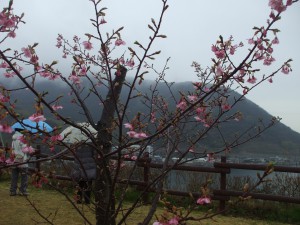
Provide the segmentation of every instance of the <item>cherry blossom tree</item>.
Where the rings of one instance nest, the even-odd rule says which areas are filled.
[[[18,28],[24,23],[26,16],[14,14],[12,0],[0,13],[1,48],[0,53],[0,67],[3,78],[20,81],[12,88],[1,85],[0,98],[1,111],[0,132],[12,133],[12,121],[22,123],[24,117],[36,122],[48,120],[56,121],[57,125],[50,134],[39,128],[39,134],[24,133],[24,143],[29,143],[24,151],[35,151],[30,147],[37,141],[53,151],[53,155],[40,161],[52,160],[64,154],[74,155],[77,147],[86,143],[96,151],[97,176],[94,187],[96,224],[123,224],[139,205],[145,204],[141,201],[147,191],[155,187],[155,193],[148,212],[141,224],[149,224],[153,218],[164,189],[164,179],[174,166],[184,163],[188,154],[194,154],[194,159],[208,156],[209,161],[220,152],[228,152],[256,137],[278,121],[276,117],[267,123],[261,124],[258,129],[249,129],[229,141],[219,127],[225,123],[243,123],[242,114],[233,110],[247,94],[263,82],[273,82],[273,76],[281,72],[287,75],[291,70],[291,60],[287,60],[278,68],[273,68],[273,72],[267,75],[260,75],[260,66],[271,66],[275,59],[273,55],[280,38],[274,25],[281,17],[282,13],[298,0],[269,0],[271,10],[265,25],[254,28],[253,35],[245,42],[236,42],[233,37],[226,38],[221,36],[211,45],[213,56],[211,65],[204,69],[198,62],[191,62],[195,72],[194,90],[190,92],[179,91],[174,92],[173,85],[165,80],[169,58],[161,72],[152,64],[156,56],[160,54],[160,50],[153,50],[153,43],[157,41],[167,41],[167,36],[161,33],[160,28],[168,8],[168,0],[163,0],[159,17],[150,21],[148,27],[151,32],[148,43],[134,42],[133,46],[129,46],[122,38],[123,26],[105,34],[104,27],[110,25],[106,19],[106,9],[100,0],[89,0],[96,14],[91,21],[95,33],[88,33],[83,37],[74,36],[72,41],[67,40],[62,33],[58,35],[56,47],[62,52],[62,57],[73,61],[69,74],[65,74],[57,68],[58,61],[41,62],[37,53],[38,43],[32,43],[20,49],[5,48],[7,39],[16,37]],[[165,158],[162,169],[158,175],[154,177],[132,205],[124,211],[124,199],[129,186],[128,182],[122,187],[120,196],[114,195],[123,170],[126,166],[129,171],[125,179],[129,181],[137,170],[137,163],[146,156],[148,145],[164,146]],[[17,101],[11,97],[12,93],[25,89],[32,93],[35,99],[35,111],[28,115],[19,111]],[[63,114],[64,107],[61,103],[67,96],[85,120],[97,130],[96,136],[72,118]],[[79,142],[69,146],[61,134],[64,126],[75,126],[92,141],[88,143]],[[156,224],[184,224],[188,219],[199,220],[207,218],[192,218],[187,214],[178,213],[174,207],[170,217],[158,216]],[[69,93],[64,96],[55,96],[55,93],[38,89],[40,80],[62,83],[69,88]],[[222,147],[212,151],[198,146],[212,131],[217,131],[222,138]],[[203,196],[194,200],[194,208],[211,203],[209,187],[198,187]],[[139,91],[146,82],[148,73],[157,74],[157,79],[149,85],[147,93]],[[42,182],[47,182],[47,174],[33,174],[37,181],[36,185],[41,186]],[[11,166],[14,160],[12,155],[9,159],[1,159],[2,168]],[[242,88],[244,94],[237,98],[230,98],[235,88]],[[91,111],[88,101],[91,97],[99,107],[96,113]],[[74,203],[72,199],[68,198],[86,222],[92,224]],[[242,59],[234,56],[242,48],[248,49]],[[139,104],[147,108],[147,113],[134,110]],[[167,98],[160,93],[161,87],[169,93]],[[135,163],[130,167],[124,163],[127,158]],[[186,129],[194,130],[193,135],[185,136]],[[170,160],[176,151],[178,157],[174,163]],[[58,145],[64,150],[58,152],[55,150]],[[127,73],[132,75],[131,79],[127,79]],[[126,97],[120,98],[122,91]],[[37,161],[30,157],[29,162]],[[164,205],[171,205],[167,201]]]

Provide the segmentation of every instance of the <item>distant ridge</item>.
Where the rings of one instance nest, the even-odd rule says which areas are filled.
[[[245,155],[275,155],[291,157],[300,155],[300,134],[294,131],[282,123],[279,123],[271,128],[258,138],[234,150],[232,154]],[[222,124],[220,128],[228,140],[234,139],[234,135],[256,124],[259,119],[265,121],[270,121],[273,116],[268,113],[263,109],[248,99],[245,99],[232,110],[239,111],[243,114],[243,121],[239,122]],[[36,87],[41,91],[49,91],[48,99],[54,99],[54,96],[63,95],[63,97],[60,102],[64,107],[63,111],[62,111],[65,116],[72,118],[73,121],[82,121],[83,117],[80,111],[70,103],[71,100],[66,87],[53,82],[39,82]],[[28,90],[21,90],[15,93],[13,92],[11,98],[17,100],[17,107],[22,110],[22,113],[29,115],[34,112],[34,98]],[[182,82],[178,83],[174,83],[171,88],[176,95],[175,96],[178,100],[179,96],[179,91],[186,93],[191,92],[194,90],[191,82]],[[212,131],[207,139],[202,143],[210,149],[217,149],[220,142],[221,141],[216,132]],[[99,102],[94,98],[92,98],[87,101],[96,122],[100,115],[99,108]],[[133,114],[138,111],[143,112],[145,111],[145,105],[133,101],[130,106],[134,109]],[[154,82],[145,80],[139,89],[142,93],[150,93],[149,86]],[[168,99],[168,91],[163,87],[159,85],[158,88],[160,94]],[[128,92],[128,88],[123,89],[121,99],[124,99]],[[236,91],[230,97],[235,98],[241,97]],[[192,135],[193,131],[187,128],[186,133]],[[48,123],[56,123],[57,121],[49,119]]]

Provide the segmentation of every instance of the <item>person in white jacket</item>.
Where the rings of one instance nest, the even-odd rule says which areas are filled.
[[[28,168],[28,164],[26,163],[27,164],[23,164],[12,167],[11,180],[10,192],[10,196],[16,196],[17,194],[17,189],[19,173],[21,176],[21,183],[19,189],[19,194],[22,195],[27,196],[28,194],[27,190],[28,182],[28,174],[27,176]],[[19,139],[22,135],[19,131],[16,131],[12,138],[12,152],[15,156],[14,163],[20,163],[25,162],[29,159],[29,154],[22,151],[27,145],[21,142]]]

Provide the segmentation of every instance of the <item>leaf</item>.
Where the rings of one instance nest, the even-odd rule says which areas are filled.
[[[105,16],[106,14],[105,13],[100,11],[100,12],[97,13],[98,18],[100,16]]]
[[[166,38],[168,37],[165,35],[158,35],[155,37]]]
[[[10,11],[13,4],[13,0],[10,0],[9,4],[9,8],[8,6],[9,9]]]
[[[124,29],[124,27],[122,27],[118,28],[118,30],[116,32],[116,33]]]
[[[147,71],[145,71],[138,76],[141,77],[145,74],[150,73]]]
[[[92,37],[94,36],[88,33],[85,33],[86,36],[90,39]]]
[[[58,64],[58,61],[54,60],[51,64],[50,67],[54,65]]]
[[[134,50],[130,47],[128,47],[129,51],[133,54],[135,55],[136,54]]]
[[[32,48],[36,48],[34,47],[38,46],[38,43],[34,43],[32,47]]]
[[[151,17],[151,21],[156,28],[157,28],[157,26],[154,19],[152,18]]]
[[[148,28],[149,28],[154,32],[155,32],[154,28],[149,24],[148,23]]]
[[[158,51],[153,53],[149,55],[148,54],[148,58],[150,56],[156,55],[161,53],[161,51]]]

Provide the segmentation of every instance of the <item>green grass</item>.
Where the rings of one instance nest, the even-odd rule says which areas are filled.
[[[19,225],[24,224],[29,225],[42,224],[46,224],[45,222],[31,206],[30,202],[40,210],[38,211],[46,217],[56,225],[79,225],[84,224],[84,221],[75,209],[76,206],[93,224],[95,224],[94,213],[94,207],[88,207],[85,205],[79,205],[75,204],[75,208],[63,195],[59,194],[55,191],[48,188],[37,189],[32,186],[29,186],[30,195],[28,198],[21,196],[9,197],[9,178],[4,178],[3,175],[0,179],[0,211],[1,215],[0,220],[0,225]],[[207,225],[214,225],[218,224],[227,225],[277,225],[292,224],[290,223],[283,223],[272,221],[266,221],[258,219],[244,218],[236,216],[218,216],[211,220],[206,220],[201,222],[188,222],[188,224],[194,225],[198,224]],[[149,208],[146,206],[137,208],[131,216],[126,222],[130,225],[134,225],[143,220]],[[199,211],[192,214],[195,216],[203,216],[203,212]],[[163,209],[160,207],[156,212],[158,216],[163,213]],[[73,192],[68,190],[67,191],[68,196],[73,200]],[[131,200],[136,196],[134,192],[127,197]],[[289,211],[293,215],[298,214],[300,211]],[[130,207],[130,202],[129,200],[124,207]]]
[[[279,203],[277,202],[267,201],[251,200],[246,202],[245,202],[231,208],[229,212],[230,215],[241,216],[248,218],[254,218],[271,221],[279,221],[291,224],[300,224],[300,206],[296,204]]]

